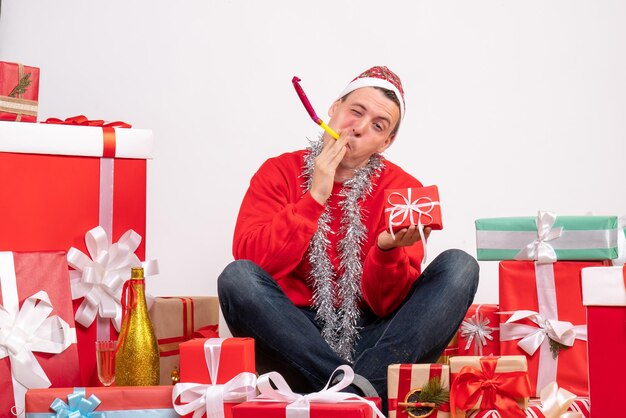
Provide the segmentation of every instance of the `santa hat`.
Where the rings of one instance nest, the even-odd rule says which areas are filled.
[[[404,93],[401,82],[399,77],[385,66],[375,66],[362,73],[349,83],[339,96],[340,98],[357,89],[364,87],[381,87],[392,91],[397,98],[400,104],[400,119],[403,119],[405,111]]]

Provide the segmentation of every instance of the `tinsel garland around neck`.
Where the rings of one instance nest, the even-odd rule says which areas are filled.
[[[362,246],[367,237],[367,229],[363,223],[359,202],[371,192],[374,186],[373,182],[379,175],[384,166],[384,158],[378,154],[373,154],[365,166],[356,170],[352,178],[344,182],[339,195],[345,198],[339,203],[342,213],[338,244],[339,262],[339,271],[335,271],[328,253],[328,234],[335,233],[329,229],[332,218],[329,203],[318,220],[318,228],[311,241],[308,251],[308,258],[311,268],[311,280],[313,287],[313,304],[317,311],[317,320],[323,323],[322,336],[336,353],[346,361],[351,361],[353,346],[359,334],[358,323],[360,316],[359,304],[361,297],[360,285],[362,274],[362,264],[361,260]],[[323,148],[323,140],[310,141],[305,157],[302,175],[305,179],[305,192],[311,188],[315,159]],[[338,276],[337,285],[332,284]]]

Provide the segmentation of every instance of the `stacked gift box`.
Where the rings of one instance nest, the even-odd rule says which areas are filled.
[[[489,218],[476,220],[477,250],[478,260],[499,260],[499,295],[498,318],[492,327],[497,327],[499,334],[499,352],[501,356],[518,355],[526,357],[532,398],[531,408],[537,408],[537,399],[541,399],[543,390],[556,387],[572,398],[569,408],[588,416],[590,412],[581,406],[589,395],[589,377],[593,372],[593,365],[588,364],[588,321],[581,288],[581,271],[601,269],[617,257],[617,216],[560,216],[547,212],[539,212],[538,217]]]
[[[98,396],[116,398],[115,389],[101,388],[96,371],[95,340],[116,340],[121,320],[121,286],[130,276],[130,267],[143,266],[147,276],[159,271],[155,261],[144,262],[146,219],[146,161],[152,154],[152,131],[143,129],[135,129],[123,122],[109,123],[80,116],[62,120],[50,118],[44,123],[15,123],[36,121],[40,69],[16,63],[0,62],[0,174],[4,180],[0,193],[0,374],[0,416],[24,416],[25,398],[28,390],[59,390],[53,394],[36,394],[44,397],[75,398],[70,388],[87,387]],[[160,383],[172,385],[172,373],[178,369],[178,344],[194,337],[217,336],[218,310],[216,297],[155,298],[150,314],[154,319],[164,373]],[[145,399],[163,398],[163,389],[145,389]],[[120,405],[108,405],[98,410],[111,410]],[[171,410],[171,386],[167,398]]]
[[[622,267],[609,267],[611,260],[618,258],[618,234],[626,233],[613,216],[558,216],[542,211],[537,217],[492,218],[476,220],[478,259],[499,261],[499,300],[497,304],[472,304],[458,331],[456,352],[449,346],[439,362],[450,364],[450,408],[437,409],[435,416],[481,417],[538,416],[558,417],[567,411],[574,416],[590,417],[590,399],[594,404],[595,417],[611,416],[610,412],[621,408],[613,395],[617,389],[626,389],[619,379],[610,378],[626,372],[625,363],[618,360],[607,366],[606,354],[610,347],[621,347],[626,345],[626,327],[616,327],[618,323],[626,323],[626,277]],[[424,367],[429,365],[390,365],[388,385],[390,396],[389,410],[396,416],[417,416],[408,409],[397,407],[400,403],[407,405],[406,399],[412,391],[421,390],[424,385],[423,381],[407,385],[392,368]],[[486,389],[491,386],[499,395],[495,396]]]

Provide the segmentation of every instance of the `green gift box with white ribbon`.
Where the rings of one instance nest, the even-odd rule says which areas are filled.
[[[618,216],[558,216],[551,212],[540,212],[537,217],[511,217],[479,219],[475,221],[476,228],[477,260],[533,260],[543,263],[550,263],[559,260],[580,260],[578,261],[613,259],[618,258]]]

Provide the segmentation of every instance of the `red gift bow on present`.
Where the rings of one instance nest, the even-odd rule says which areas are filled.
[[[56,118],[49,118],[41,123],[54,124],[73,125],[88,126],[111,127],[127,128],[131,128],[132,126],[126,122],[120,121],[109,122],[107,123],[103,120],[89,120],[86,116],[82,115],[70,117],[63,120]]]
[[[452,386],[450,399],[451,403],[451,411],[455,412],[457,408],[466,411],[472,408],[482,395],[480,409],[496,409],[507,417],[526,417],[523,411],[514,399],[529,397],[531,393],[531,388],[527,373],[523,371],[503,372],[495,372],[496,367],[499,357],[488,357],[480,358],[481,370],[471,366],[464,366],[460,371]]]
[[[49,118],[41,123],[84,126],[102,127],[103,133],[103,157],[110,158],[115,157],[115,151],[116,141],[114,128],[131,128],[131,125],[122,121],[117,121],[105,123],[105,120],[89,120],[85,115],[80,115],[71,117],[62,120],[57,118]]]

